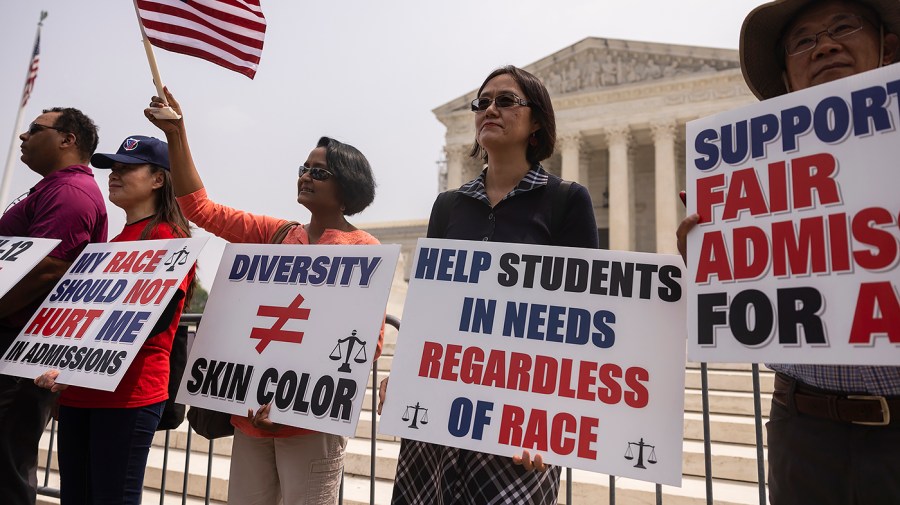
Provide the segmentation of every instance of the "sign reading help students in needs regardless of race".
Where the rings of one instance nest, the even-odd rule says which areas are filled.
[[[686,148],[688,213],[698,212],[702,220],[688,236],[688,305],[689,357],[693,361],[900,365],[900,255],[898,222],[900,174],[900,65],[889,66],[688,123]]]
[[[507,456],[539,452],[548,463],[672,485],[681,484],[684,392],[685,314],[682,292],[682,262],[679,256],[516,244],[426,239],[419,240],[379,431],[405,438]]]
[[[0,236],[0,298],[4,295],[14,286],[43,259],[61,242],[57,239],[51,239],[20,237]]]
[[[177,398],[179,403],[245,416],[250,408],[255,411],[262,405],[271,404],[269,417],[273,422],[351,437],[355,432],[385,315],[385,310],[400,250],[398,245],[263,245],[229,244],[225,249],[186,367]]]
[[[134,358],[172,298],[182,284],[206,242],[206,238],[175,239],[89,244],[50,293],[0,360],[0,373],[32,379],[51,369],[60,370],[57,383],[114,391]]]

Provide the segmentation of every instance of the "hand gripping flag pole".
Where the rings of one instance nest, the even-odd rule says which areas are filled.
[[[137,0],[133,0],[134,5],[137,18],[141,31],[143,44],[157,92],[157,96],[166,104],[166,100],[163,85],[152,47],[146,33],[141,17],[139,8],[137,4]],[[151,112],[156,119],[179,119],[182,117],[177,113],[168,104],[164,107],[160,108],[151,108]]]
[[[4,209],[7,204],[8,194],[15,163],[17,149],[16,149],[19,133],[22,128],[22,121],[23,113],[31,94],[36,80],[39,62],[40,34],[43,21],[49,14],[45,11],[41,11],[36,34],[32,55],[30,60],[23,93],[18,110],[16,118],[4,173],[0,187],[0,202],[3,206],[0,209]]]

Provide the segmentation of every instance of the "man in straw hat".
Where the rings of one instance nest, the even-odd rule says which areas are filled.
[[[825,504],[900,504],[900,367],[872,366],[773,365],[776,375],[770,419],[767,425],[770,499],[772,505]],[[742,71],[749,89],[760,99],[767,99],[897,62],[900,30],[900,0],[778,0],[758,6],[746,18],[741,31],[740,52]],[[679,249],[684,256],[686,235],[699,219],[696,214],[685,218],[677,232]]]

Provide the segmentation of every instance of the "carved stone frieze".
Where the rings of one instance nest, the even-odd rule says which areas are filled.
[[[666,79],[687,74],[710,73],[739,67],[739,62],[719,59],[646,53],[626,50],[617,50],[601,48],[588,48],[543,68],[535,70],[535,74],[541,79],[552,94],[562,94],[635,83]]]

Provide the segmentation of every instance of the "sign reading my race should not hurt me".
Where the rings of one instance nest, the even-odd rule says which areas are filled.
[[[43,259],[61,242],[57,239],[50,239],[6,236],[0,236],[0,298],[4,295],[14,286]]]
[[[419,241],[383,412],[378,427],[383,434],[508,456],[522,453],[522,448],[541,455],[550,463],[672,485],[681,483],[684,390],[685,312],[681,282],[681,259],[676,256],[513,244],[424,239]]]
[[[51,369],[60,369],[59,383],[109,391],[114,390],[199,255],[207,238],[189,238],[94,244],[89,244],[54,288],[0,360],[0,373],[32,379]]]
[[[890,66],[688,123],[686,139],[688,213],[699,212],[702,221],[688,237],[688,318],[690,359],[697,361],[893,365],[900,363],[900,285],[898,229],[900,171],[897,166],[900,153],[900,64]]]
[[[186,367],[177,398],[179,403],[245,416],[247,411],[271,402],[270,418],[273,422],[347,436],[355,432],[399,254],[398,245],[355,245],[349,246],[228,244],[225,249]]]

